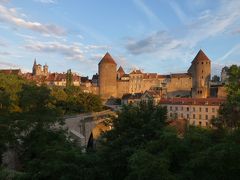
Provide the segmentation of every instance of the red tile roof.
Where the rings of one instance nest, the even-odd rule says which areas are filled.
[[[144,78],[145,79],[149,79],[158,78],[158,74],[156,73],[144,73],[143,79]]]
[[[126,74],[125,73],[122,67],[121,65],[118,70],[116,71],[122,75]]]
[[[129,74],[144,74],[140,71],[142,70],[134,70]]]
[[[19,75],[21,74],[21,70],[19,69],[2,69],[1,71],[0,69],[0,73],[8,74],[12,74]]]
[[[164,98],[160,100],[160,103],[163,104],[173,104],[190,105],[219,105],[226,101],[226,99],[222,98]]]
[[[109,53],[107,52],[100,62],[98,63],[100,64],[105,63],[110,64],[108,63],[112,64],[115,64],[116,66],[116,63]]]
[[[195,57],[192,62],[203,61],[210,61],[210,60],[204,52],[200,49],[196,56]]]
[[[183,77],[187,78],[190,78],[191,77],[189,73],[175,73],[170,75],[172,76],[170,77],[175,78],[185,78]]]

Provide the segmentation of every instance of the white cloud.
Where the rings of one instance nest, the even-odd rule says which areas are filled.
[[[11,0],[0,0],[0,3],[7,3]]]
[[[153,23],[157,23],[161,25],[163,29],[167,29],[166,25],[165,25],[155,13],[142,1],[144,0],[133,0],[134,4],[146,15],[150,22],[153,21]]]
[[[186,24],[189,20],[189,19],[186,14],[185,14],[181,8],[177,3],[173,1],[169,1],[169,4],[179,19],[180,19],[182,23]]]
[[[4,41],[5,40],[0,39],[0,47],[5,47],[9,45]]]
[[[0,56],[6,56],[11,55],[11,53],[6,51],[0,51]]]
[[[15,64],[0,60],[0,67],[1,69],[12,68],[19,68],[20,66]]]
[[[64,29],[53,24],[43,24],[39,22],[29,21],[23,18],[19,12],[14,8],[7,8],[4,6],[0,5],[0,21],[11,24],[12,25],[17,28],[23,28],[34,31],[35,32],[41,33],[45,35],[57,36],[61,36],[65,35],[66,31]]]
[[[172,35],[173,33],[169,31],[161,31],[149,35],[144,38],[140,39],[134,39],[128,40],[125,47],[132,54],[159,54],[158,59],[168,59],[172,58],[177,59],[182,59],[189,56],[193,49],[197,47],[198,43],[206,39],[220,35],[223,33],[229,33],[236,22],[240,20],[240,1],[230,1],[222,0],[219,7],[214,11],[205,10],[197,17],[183,27],[183,33],[178,37]],[[180,55],[184,53],[186,55]]]
[[[57,0],[36,0],[34,1],[46,4],[53,4],[57,3]]]
[[[50,42],[30,41],[28,41],[28,43],[25,47],[26,49],[31,50],[35,52],[49,53],[60,54],[64,56],[66,60],[76,60],[85,61],[84,54],[87,53],[91,52],[95,50],[105,50],[106,46],[88,45],[84,45],[80,43],[76,43],[56,42],[58,41]]]
[[[24,47],[29,50],[31,50],[36,52],[51,53],[55,53],[64,55],[66,59],[77,60],[82,60],[84,56],[83,55],[83,51],[79,45],[75,44],[65,44],[58,42],[39,42],[33,41]]]

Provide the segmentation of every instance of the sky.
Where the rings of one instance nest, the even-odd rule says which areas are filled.
[[[30,72],[35,58],[41,65],[48,64],[50,72],[65,72],[69,69],[83,76],[91,76],[98,72],[98,63],[107,51],[110,53],[120,67],[120,64],[127,73],[134,69],[140,69],[145,72],[155,72],[161,74],[165,74],[182,72],[186,72],[199,49],[202,49],[212,61],[212,74],[218,74],[225,65],[240,64],[240,0],[3,0],[0,0],[0,69],[13,68],[20,68],[25,72]]]

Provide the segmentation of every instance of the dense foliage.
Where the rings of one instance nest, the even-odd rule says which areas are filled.
[[[53,86],[51,94],[55,99],[54,103],[57,107],[61,108],[64,114],[71,114],[89,112],[95,112],[100,111],[103,109],[101,100],[99,96],[90,93],[86,93],[82,92],[80,88],[75,86],[70,86],[65,88],[59,87],[54,87]]]
[[[18,152],[20,165],[17,170],[13,172],[5,168],[0,168],[0,178],[4,179],[6,177],[21,179],[88,179],[120,180],[124,179],[128,180],[133,179],[146,180],[150,179],[183,180],[194,179],[198,180],[239,179],[240,175],[240,141],[239,116],[240,68],[236,66],[231,66],[229,72],[229,80],[227,85],[228,93],[228,97],[226,103],[222,106],[219,118],[213,121],[215,128],[211,129],[187,126],[184,134],[179,135],[174,127],[168,125],[166,118],[166,108],[159,106],[153,106],[152,103],[141,103],[139,107],[133,106],[124,106],[118,117],[107,122],[114,128],[102,134],[99,144],[96,149],[89,149],[84,153],[71,141],[64,131],[60,129],[56,130],[51,125],[56,122],[61,122],[61,114],[68,112],[76,112],[80,110],[76,104],[81,102],[82,96],[82,92],[70,86],[70,87],[63,89],[58,88],[51,91],[46,87],[38,87],[32,84],[26,83],[16,77],[12,77],[13,82],[16,81],[14,85],[8,84],[10,82],[4,82],[0,87],[0,97],[1,103],[0,114],[0,137],[1,153],[10,147]],[[8,88],[12,86],[16,87],[14,89]],[[89,110],[86,106],[85,110]]]
[[[227,73],[229,77],[226,84],[227,91],[228,97],[227,95],[227,100],[221,107],[219,112],[220,116],[213,121],[213,123],[216,127],[221,128],[226,128],[230,130],[239,129],[240,127],[240,66],[234,65],[233,65],[228,69]]]
[[[63,124],[62,117],[67,111],[60,103],[61,99],[66,105],[71,104],[70,99],[77,99],[74,111],[69,111],[76,113],[93,111],[94,110],[101,110],[101,102],[99,97],[89,94],[85,94],[78,88],[71,86],[64,89],[50,89],[45,86],[38,86],[32,82],[27,81],[17,76],[0,74],[0,156],[2,156],[4,152],[14,152],[14,156],[10,156],[13,162],[10,162],[11,168],[21,171],[19,172],[12,171],[0,168],[0,176],[2,180],[8,177],[18,176],[19,178],[30,179],[56,179],[60,176],[65,179],[73,179],[80,176],[79,166],[75,164],[81,162],[82,157],[81,150],[70,140],[65,131],[60,128],[56,129],[54,124]],[[70,169],[69,173],[64,173],[64,169]],[[63,95],[65,92],[66,96]]]

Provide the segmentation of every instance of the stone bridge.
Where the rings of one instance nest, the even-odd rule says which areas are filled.
[[[81,147],[85,148],[93,143],[93,140],[96,140],[99,135],[100,135],[102,131],[105,131],[111,129],[111,127],[106,125],[104,122],[108,119],[113,116],[116,116],[116,113],[110,110],[105,110],[105,111],[89,113],[82,114],[71,116],[66,116],[64,117],[65,121],[65,128],[67,128],[69,133],[71,137],[75,139]]]

